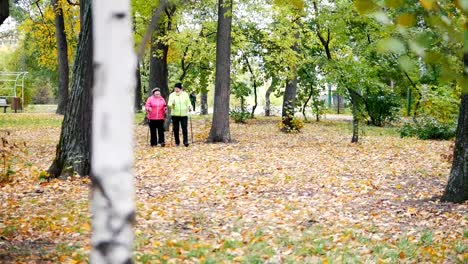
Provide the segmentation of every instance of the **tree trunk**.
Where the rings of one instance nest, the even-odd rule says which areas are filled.
[[[251,117],[252,118],[254,118],[254,114],[258,104],[257,86],[256,80],[253,81],[254,98],[254,104],[252,108]]]
[[[135,92],[134,108],[135,112],[140,112],[143,103],[142,102],[142,85],[141,80],[140,65],[141,64],[137,63],[135,74],[136,79]]]
[[[148,92],[148,96],[151,96],[151,90],[156,87],[160,88],[161,94],[167,103],[170,92],[168,84],[168,65],[167,60],[168,56],[169,46],[158,38],[165,37],[172,27],[171,18],[175,11],[175,7],[174,6],[169,9],[171,10],[166,10],[167,21],[161,20],[158,25],[157,29],[152,39],[151,43],[150,66],[149,87]],[[169,110],[164,123],[164,129],[168,132],[171,121],[171,116]]]
[[[69,91],[69,76],[68,53],[68,47],[65,29],[63,11],[60,4],[58,0],[52,0],[52,6],[54,10],[55,16],[56,42],[57,41],[58,68],[58,76],[59,80],[58,89],[58,106],[56,112],[58,114],[65,114],[67,107]]]
[[[208,141],[211,142],[223,142],[227,143],[231,141],[229,122],[230,83],[230,66],[231,44],[232,4],[232,0],[218,0],[218,23],[216,51],[216,70],[215,85],[214,108],[212,124]]]
[[[92,61],[93,57],[92,48],[92,36],[91,5],[90,0],[82,0],[80,3],[80,13],[83,18],[78,44],[75,62],[73,69],[72,89],[68,110],[65,114],[62,126],[60,138],[56,151],[56,156],[48,171],[52,177],[58,177],[61,175],[70,175],[75,172],[82,176],[89,175],[91,163],[90,162],[91,158],[90,153],[91,149],[92,89],[93,72]]]
[[[442,201],[461,203],[468,200],[468,92],[466,87],[464,87],[462,96],[458,121],[454,152],[454,156],[450,176],[443,196]],[[464,69],[464,82],[466,83],[468,76],[468,31],[465,27],[465,38]]]
[[[340,108],[342,97],[339,95],[337,95],[337,114],[340,114]]]
[[[151,42],[150,65],[150,70],[148,96],[151,96],[151,91],[156,87],[160,88],[161,94],[167,102],[170,93],[168,86],[168,73],[167,56],[169,47],[165,44],[157,39],[158,38],[154,36],[165,36],[166,32],[165,28],[159,25],[158,30],[154,35]]]
[[[200,114],[203,115],[208,115],[208,93],[205,89],[204,92],[202,89],[200,100],[200,112],[201,110]]]
[[[294,117],[295,111],[295,103],[297,92],[297,82],[298,84],[297,71],[296,66],[294,66],[290,69],[294,74],[294,78],[287,82],[283,99],[282,112],[282,119],[283,127],[282,132],[289,132],[292,127],[292,121]],[[292,50],[297,53],[299,48],[298,45],[299,37],[299,32],[295,32],[295,37],[296,41],[292,47]]]
[[[265,112],[265,116],[267,116],[267,117],[271,115],[271,105],[270,96],[271,94],[275,88],[277,83],[277,79],[274,77],[272,77],[272,81],[271,84],[267,90],[265,94],[265,106],[264,110]]]
[[[9,0],[4,0],[0,1],[0,25],[8,18],[9,14]]]
[[[283,131],[283,132],[287,132],[291,128],[292,122],[294,115],[295,102],[297,90],[297,76],[292,80],[287,83],[284,95],[282,109],[282,120],[284,126]]]
[[[257,79],[248,59],[246,55],[244,53],[243,57],[245,61],[251,76],[251,79],[253,83],[254,99],[254,104],[252,108],[251,114],[251,118],[254,118],[255,111],[257,107],[258,103],[257,88]]]
[[[133,239],[133,225],[135,221],[134,190],[132,167],[133,167],[133,114],[131,110],[134,98],[128,93],[135,89],[135,79],[136,59],[133,46],[133,34],[131,26],[130,0],[107,0],[105,1],[93,1],[93,15],[95,39],[94,46],[95,83],[94,88],[93,134],[92,139],[93,146],[91,203],[92,221],[92,229],[90,263],[98,264],[111,263],[121,264],[132,263]]]
[[[313,89],[315,88],[311,87],[310,88],[309,92],[308,97],[303,105],[302,109],[303,117],[304,115],[304,120],[307,121],[307,117],[305,112],[306,110],[307,105],[310,100],[311,99],[313,94]]]
[[[351,142],[354,143],[358,143],[359,137],[359,99],[358,95],[355,91],[348,89],[348,91],[350,95],[352,104],[353,124],[353,133]]]

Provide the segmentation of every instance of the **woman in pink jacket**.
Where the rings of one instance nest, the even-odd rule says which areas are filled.
[[[148,98],[146,102],[145,107],[149,121],[149,123],[151,138],[150,142],[151,146],[157,146],[158,142],[163,148],[165,146],[164,131],[164,124],[165,114],[167,110],[166,103],[164,99],[161,95],[159,87],[152,90],[153,95]],[[157,135],[155,134],[157,129]],[[159,141],[157,140],[159,136]]]

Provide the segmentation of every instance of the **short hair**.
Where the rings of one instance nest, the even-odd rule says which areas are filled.
[[[152,94],[153,94],[157,91],[160,91],[160,88],[157,87],[152,90]]]

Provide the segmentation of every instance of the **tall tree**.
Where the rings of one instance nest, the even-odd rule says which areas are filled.
[[[0,3],[0,25],[4,22],[9,15],[9,0],[1,0]]]
[[[391,14],[392,9],[410,8],[402,15],[406,15],[406,19],[398,19],[399,29],[400,34],[399,39],[394,38],[387,42],[392,45],[383,45],[389,51],[396,53],[408,43],[411,51],[429,64],[434,64],[447,74],[452,81],[457,81],[462,91],[455,143],[453,163],[449,179],[441,200],[443,201],[460,203],[468,200],[468,103],[468,23],[466,19],[468,12],[468,1],[423,1],[407,3],[403,1],[399,2],[386,1],[387,14]],[[416,27],[420,26],[414,14],[416,9],[426,23],[423,27],[429,27],[436,33],[430,38],[426,38],[422,41],[416,42],[420,35],[421,27],[414,31],[401,29]],[[372,13],[380,8],[377,1],[356,1],[356,8],[361,14]],[[446,58],[452,54],[463,54],[462,67]],[[401,63],[403,68],[408,68],[411,63],[410,58],[406,56],[407,63]],[[441,44],[445,47],[443,51],[432,49]],[[438,36],[444,36],[439,40]],[[398,15],[397,11],[392,11]],[[463,27],[458,27],[463,23]],[[462,52],[459,47],[463,47]],[[450,15],[446,16],[449,11]]]
[[[223,142],[227,143],[231,141],[229,121],[230,82],[231,44],[232,6],[233,8],[232,0],[218,0],[218,25],[216,51],[216,71],[215,84],[214,105],[214,109],[211,129],[208,139],[209,142]]]
[[[456,138],[454,152],[454,156],[450,176],[444,193],[442,199],[443,201],[456,202],[460,203],[468,200],[468,87],[468,21],[465,21],[464,32],[464,53],[463,58],[464,66],[462,83],[463,87],[459,116],[458,121]],[[466,16],[468,14],[468,1],[465,1],[464,11]]]
[[[81,26],[75,62],[73,69],[73,78],[71,86],[71,95],[69,99],[69,108],[64,116],[59,143],[56,150],[56,156],[48,171],[52,177],[58,177],[62,175],[69,175],[75,172],[82,176],[90,175],[91,159],[90,153],[91,149],[92,91],[93,70],[92,67],[93,56],[92,43],[92,31],[91,0],[82,0],[80,3],[80,17],[82,17]]]
[[[298,77],[297,76],[297,65],[291,65],[289,70],[293,73],[293,77],[287,81],[285,90],[283,98],[282,113],[283,132],[289,131],[292,126],[292,122],[294,115],[294,111],[296,102]],[[296,52],[298,51],[298,46],[299,34],[297,31],[295,35],[296,41],[291,49]]]
[[[150,64],[150,70],[149,83],[148,96],[150,95],[151,91],[154,87],[159,87],[161,90],[161,95],[165,98],[166,102],[170,93],[168,83],[168,56],[169,46],[167,42],[167,36],[168,32],[172,30],[172,18],[177,8],[173,5],[165,9],[166,19],[160,21],[151,41]]]
[[[58,106],[56,112],[58,114],[64,114],[66,110],[68,101],[69,90],[69,73],[68,50],[67,38],[66,35],[64,21],[64,14],[59,0],[52,0],[52,6],[54,11],[55,17],[55,26],[57,46],[58,70],[58,77],[59,81],[58,86]]]
[[[458,121],[457,132],[454,151],[454,156],[450,176],[442,198],[443,201],[454,202],[461,203],[468,200],[468,108],[468,93],[464,93],[462,96],[459,116]],[[465,50],[464,60],[465,62],[465,75],[467,75],[468,70],[466,70],[468,66],[467,59],[468,55]]]
[[[92,201],[91,206],[93,218],[92,223],[93,230],[91,239],[92,249],[90,256],[90,263],[114,263],[119,264],[132,263],[133,227],[135,217],[133,173],[132,174],[133,160],[132,140],[133,136],[133,97],[128,95],[134,90],[135,82],[136,57],[133,50],[133,34],[131,25],[130,4],[129,0],[109,0],[105,1],[93,1],[94,65],[95,74],[94,91],[93,128],[92,144],[93,148],[92,171]]]

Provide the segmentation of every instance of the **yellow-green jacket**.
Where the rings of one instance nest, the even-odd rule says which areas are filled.
[[[171,115],[174,116],[188,116],[188,113],[190,109],[191,103],[189,97],[189,96],[186,92],[182,91],[179,95],[175,92],[171,93],[168,100],[168,106],[171,110]]]

